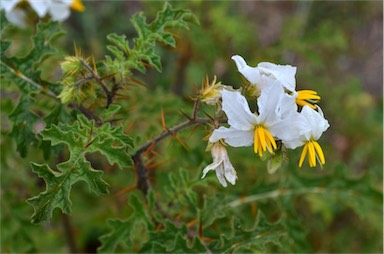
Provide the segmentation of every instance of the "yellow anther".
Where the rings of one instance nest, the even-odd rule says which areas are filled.
[[[262,157],[263,153],[264,152],[268,149],[269,153],[273,153],[273,150],[277,148],[276,142],[271,134],[262,126],[259,125],[255,127],[254,134],[254,150],[255,154],[259,154],[260,157]]]
[[[316,107],[312,104],[315,104],[319,102],[321,98],[318,94],[317,96],[317,92],[312,90],[300,90],[302,91],[298,91],[298,94],[296,98],[296,102],[299,106],[303,106],[307,105],[314,109],[316,109]]]
[[[74,10],[79,12],[83,12],[85,9],[85,8],[82,2],[80,1],[82,0],[73,0],[71,7]]]
[[[304,161],[307,154],[308,154],[308,158],[309,166],[312,167],[316,167],[316,160],[319,160],[319,164],[320,162],[322,166],[323,165],[325,164],[325,159],[324,154],[320,146],[317,141],[313,140],[310,140],[304,145],[299,162],[299,167],[301,167]]]

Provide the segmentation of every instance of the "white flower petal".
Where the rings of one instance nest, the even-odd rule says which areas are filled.
[[[227,183],[224,176],[224,171],[223,166],[221,163],[216,170],[216,175],[219,181],[223,187],[227,187]]]
[[[301,134],[303,131],[307,131],[309,129],[303,130],[306,126],[303,122],[302,116],[297,112],[293,112],[283,120],[277,123],[269,129],[270,133],[274,136],[281,140],[287,148],[294,149],[304,144],[304,140]]]
[[[322,112],[320,108],[320,113],[318,112],[306,105],[307,106],[304,106],[301,112],[301,113],[305,119],[311,129],[311,137],[312,137],[316,140],[318,140],[321,136],[324,131],[328,129],[330,125],[329,124],[328,122],[324,117]]]
[[[213,143],[219,141],[220,139],[224,139],[227,144],[234,147],[244,147],[252,145],[254,141],[253,138],[254,132],[253,128],[252,130],[244,131],[236,129],[231,127],[232,128],[219,127],[221,128],[216,129],[212,134],[209,141]]]
[[[202,178],[204,178],[207,173],[211,170],[215,170],[216,171],[216,175],[218,179],[222,186],[227,187],[227,184],[226,179],[233,185],[235,184],[237,177],[236,172],[234,168],[229,159],[227,151],[223,145],[219,142],[216,142],[212,147],[211,151],[212,157],[214,162],[206,167],[204,169]]]
[[[295,91],[296,82],[295,79],[296,69],[298,68],[288,65],[278,65],[271,63],[267,62],[263,62],[258,64],[258,67],[260,71],[261,75],[273,76],[273,77],[281,83],[284,87],[290,91]]]
[[[62,21],[66,19],[70,16],[70,4],[64,3],[58,3],[52,2],[49,7],[49,12],[52,18],[52,20],[57,21]]]
[[[4,9],[6,13],[10,12],[17,4],[20,1],[18,0],[1,0],[0,3],[0,10]]]
[[[231,59],[235,61],[237,67],[239,72],[251,83],[255,85],[259,84],[261,80],[259,69],[256,67],[252,67],[248,66],[244,59],[241,56],[237,55],[233,55]]]
[[[221,161],[217,161],[215,162],[214,160],[214,162],[210,164],[204,168],[202,178],[204,178],[208,172],[212,170],[216,170],[216,168],[223,162]]]
[[[41,19],[42,18],[46,15],[48,11],[49,5],[48,1],[44,0],[30,0],[28,1],[32,8],[38,15]]]
[[[224,165],[225,177],[229,183],[230,182],[233,185],[235,185],[237,177],[237,174],[233,166],[230,161],[228,155],[227,157],[223,159],[225,160],[223,161]]]
[[[258,104],[259,116],[258,115],[257,120],[260,124],[260,122],[264,122],[265,124],[272,125],[277,121],[279,120],[278,109],[279,104],[278,104],[281,97],[284,93],[283,87],[276,82],[275,81],[272,85],[262,90],[257,103]]]
[[[222,90],[222,98],[223,102],[222,105],[222,109],[226,114],[228,118],[228,123],[233,127],[240,130],[247,130],[252,129],[256,121],[256,116],[250,111],[247,100],[239,92],[235,92],[226,90]]]
[[[6,12],[5,16],[11,23],[19,27],[24,28],[27,26],[26,19],[26,12],[25,14],[24,10],[18,9],[14,9],[9,12]]]

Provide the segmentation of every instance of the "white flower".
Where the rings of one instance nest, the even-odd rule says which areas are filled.
[[[62,21],[69,17],[70,13],[70,8],[73,2],[73,0],[29,0],[29,2],[31,6],[38,15],[41,19],[42,18],[47,14],[49,14],[54,21]]]
[[[1,0],[0,3],[0,10],[3,10],[4,9],[6,13],[7,13],[14,9],[14,8],[18,3],[19,2],[21,1],[19,0]]]
[[[279,65],[267,62],[263,62],[259,63],[257,67],[250,67],[241,56],[235,55],[231,57],[235,62],[239,72],[252,84],[257,86],[261,90],[271,85],[274,80],[278,81],[283,87],[292,92],[295,92],[296,83],[295,78],[296,71],[296,67],[288,65]]]
[[[80,12],[84,10],[84,7],[81,0],[29,0],[25,2],[28,2],[31,7],[37,14],[40,18],[44,18],[48,13],[54,21],[62,21],[69,17],[70,13],[70,9],[72,9]],[[7,19],[13,24],[22,27],[26,27],[26,13],[22,5],[17,4],[23,0],[0,0],[0,10],[4,9],[6,14]]]
[[[211,150],[212,157],[213,159],[213,163],[204,168],[202,177],[203,179],[210,170],[214,170],[216,171],[216,175],[219,181],[223,187],[227,187],[227,183],[226,180],[232,184],[233,185],[235,184],[237,177],[236,172],[233,166],[230,161],[226,150],[224,146],[219,142],[218,142],[214,144]]]
[[[222,95],[223,102],[221,107],[227,116],[230,128],[220,127],[213,132],[210,138],[210,142],[216,142],[222,138],[228,144],[234,147],[250,146],[254,144],[254,152],[261,157],[263,152],[267,150],[272,154],[277,147],[274,137],[283,140],[298,135],[298,130],[296,127],[298,119],[297,115],[297,106],[293,97],[286,94],[281,85],[272,85],[266,88],[262,91],[257,103],[259,114],[257,116],[251,112],[245,97],[238,92],[234,92],[223,90]]]
[[[322,150],[320,146],[317,141],[321,136],[323,132],[327,130],[330,126],[328,122],[324,117],[323,113],[318,106],[319,113],[308,106],[304,106],[302,110],[299,115],[300,120],[300,124],[298,126],[300,130],[300,134],[284,141],[284,145],[289,148],[294,149],[300,146],[304,145],[300,159],[299,166],[301,167],[305,158],[308,152],[308,158],[310,167],[316,167],[316,160],[318,160],[321,165],[325,164],[325,158]]]
[[[11,10],[10,11],[5,13],[5,15],[9,22],[19,27],[24,28],[27,26],[26,18],[26,14],[25,11],[17,8]]]

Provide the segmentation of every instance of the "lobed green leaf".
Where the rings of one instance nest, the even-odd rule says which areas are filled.
[[[87,183],[89,190],[97,195],[108,193],[108,184],[102,179],[103,171],[93,169],[91,165],[85,156],[86,153],[99,152],[104,155],[111,164],[115,163],[121,167],[127,167],[132,165],[129,152],[132,150],[132,140],[123,133],[122,128],[112,128],[110,124],[106,124],[100,127],[96,127],[94,121],[87,120],[84,116],[79,115],[78,120],[71,124],[66,124],[60,123],[57,125],[52,124],[49,128],[41,132],[43,139],[51,142],[53,146],[60,144],[64,144],[68,146],[70,154],[69,160],[57,165],[58,172],[54,171],[45,165],[32,164],[33,171],[45,180],[47,187],[46,191],[28,200],[28,203],[34,207],[35,211],[32,217],[32,222],[37,223],[49,220],[55,208],[59,208],[65,213],[69,214],[71,205],[69,195],[71,191],[72,185],[79,181],[83,181]]]

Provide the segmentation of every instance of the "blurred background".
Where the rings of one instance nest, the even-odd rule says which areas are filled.
[[[173,1],[173,7],[190,9],[199,19],[201,25],[192,25],[190,32],[175,30],[177,41],[176,48],[156,47],[157,52],[161,55],[163,67],[162,74],[150,69],[145,75],[135,73],[146,86],[133,89],[129,107],[131,122],[127,126],[138,131],[131,133],[139,136],[137,144],[161,132],[160,108],[164,110],[169,126],[183,119],[178,110],[183,109],[189,113],[192,103],[190,99],[206,74],[212,79],[214,74],[225,84],[240,87],[241,79],[231,56],[237,54],[243,56],[251,67],[263,61],[297,66],[296,82],[298,89],[316,90],[322,98],[320,105],[331,126],[319,141],[325,152],[327,162],[324,169],[296,168],[300,151],[289,151],[290,163],[285,172],[298,171],[314,175],[327,175],[341,165],[350,179],[368,178],[367,182],[382,193],[383,167],[383,1]],[[373,253],[382,251],[383,224],[382,209],[363,210],[362,214],[345,206],[338,206],[337,202],[327,203],[335,197],[309,197],[296,200],[296,205],[306,228],[308,242],[312,252],[346,252]],[[63,25],[67,33],[61,40],[64,49],[63,54],[73,54],[73,41],[87,55],[94,55],[96,59],[103,59],[108,52],[105,47],[107,43],[106,35],[110,33],[126,34],[129,39],[136,35],[129,19],[136,12],[143,11],[149,20],[154,19],[157,11],[161,10],[163,1],[85,1],[85,13],[73,13]],[[94,251],[99,244],[97,237],[105,231],[104,219],[112,214],[116,215],[126,201],[125,197],[105,197],[106,207],[88,199],[86,194],[82,198],[74,196],[74,204],[88,203],[96,208],[91,211],[78,206],[73,207],[73,223],[79,237],[77,241],[83,251]],[[156,181],[161,182],[161,175],[172,171],[176,164],[199,176],[202,168],[212,160],[200,141],[205,133],[196,133],[196,138],[185,140],[189,148],[188,153],[176,142],[157,148],[162,157],[158,160]],[[239,180],[236,186],[219,191],[225,192],[252,193],[250,185],[273,180],[273,176],[266,174],[265,162],[249,158],[249,149],[228,149],[231,159],[238,172]],[[43,240],[31,234],[14,238],[21,224],[8,222],[10,228],[3,243],[7,246],[17,245],[17,241],[33,243],[45,242],[44,250],[66,250],[60,227],[54,222],[43,227],[30,225],[32,233],[46,232]],[[16,175],[11,182],[12,188],[26,184],[32,185],[27,174],[17,168],[28,168],[28,159],[21,160],[16,156],[2,164],[15,169]],[[29,196],[17,191],[11,205],[20,207],[19,221],[28,221],[33,209],[23,202]],[[120,180],[111,186],[111,193],[118,193],[120,189],[135,182],[133,175],[118,172],[121,176]],[[277,209],[273,203],[266,202],[259,206],[270,214]],[[52,80],[58,79],[57,70],[46,70],[43,75]],[[1,152],[15,148],[11,141],[3,139]],[[135,98],[149,100],[145,105],[135,104]],[[36,160],[40,155],[32,154],[30,160]],[[9,219],[6,212],[3,221]],[[108,210],[100,214],[97,210]]]

